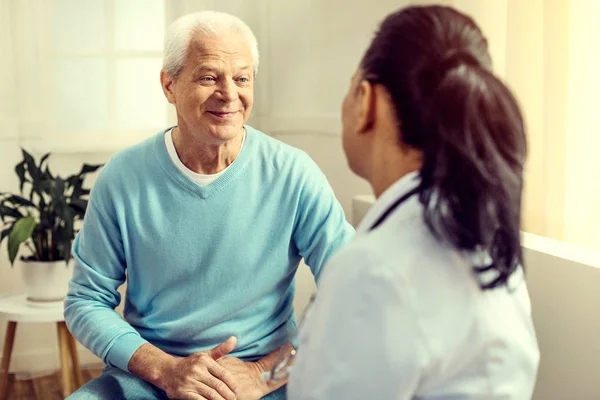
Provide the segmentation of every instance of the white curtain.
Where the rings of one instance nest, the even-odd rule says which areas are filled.
[[[18,108],[17,108],[15,99],[17,94],[15,79],[16,70],[14,58],[14,42],[12,28],[12,15],[9,0],[0,0],[0,75],[3,79],[0,79],[0,139],[5,140],[18,138],[16,113]]]
[[[0,61],[0,75],[3,79],[0,79],[0,138],[5,139],[18,137],[15,117],[16,113],[16,103],[13,101],[16,95],[16,88],[14,80],[15,71],[13,41],[11,26],[11,10],[8,0],[0,0]]]
[[[473,16],[488,38],[496,71],[516,93],[526,118],[529,147],[523,215],[524,230],[595,250],[600,250],[600,157],[596,154],[600,144],[600,75],[597,71],[600,65],[600,42],[597,30],[600,1],[592,0],[453,0],[434,1],[414,0],[411,4],[427,4],[440,3],[453,6]]]
[[[563,55],[569,60],[568,71],[567,120],[566,143],[565,228],[565,240],[600,250],[600,157],[598,153],[600,148],[600,43],[598,29],[598,16],[600,16],[600,2],[595,0],[572,0],[569,9],[569,41],[568,54]]]
[[[48,69],[48,48],[47,38],[45,34],[45,25],[48,2],[41,0],[18,1],[10,0],[0,0],[0,13],[1,17],[0,30],[0,60],[0,68],[2,79],[0,83],[0,136],[4,137],[31,138],[36,138],[42,135],[49,118],[47,73]]]

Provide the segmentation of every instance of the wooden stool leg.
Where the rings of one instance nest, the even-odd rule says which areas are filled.
[[[72,392],[73,383],[71,377],[71,373],[69,363],[69,347],[68,330],[64,322],[58,322],[57,325],[59,345],[60,360],[61,370],[61,380],[64,398],[68,397]]]
[[[13,321],[8,321],[6,334],[2,358],[2,364],[0,368],[0,399],[2,400],[7,399],[9,382],[9,370],[15,336],[16,331],[17,323]]]
[[[74,338],[67,329],[66,333],[68,338],[71,360],[73,371],[72,369],[75,386],[73,389],[74,391],[80,388],[84,384],[79,362],[78,354],[77,349],[77,343]]]

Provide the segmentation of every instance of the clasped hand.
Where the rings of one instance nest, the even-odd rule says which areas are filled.
[[[225,357],[234,349],[237,342],[236,337],[231,337],[225,342],[210,350],[193,354],[184,358],[174,358],[165,368],[157,386],[164,390],[170,399],[185,400],[257,400],[268,393],[266,384],[262,381],[261,376],[262,371],[257,363],[243,361],[233,357]]]

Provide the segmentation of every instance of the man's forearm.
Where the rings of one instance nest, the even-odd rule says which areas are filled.
[[[160,382],[165,372],[177,358],[148,343],[143,345],[134,353],[129,362],[128,368],[131,373],[144,380],[156,386],[161,387]]]

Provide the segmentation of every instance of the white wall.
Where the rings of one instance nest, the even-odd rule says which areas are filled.
[[[524,255],[527,268],[527,277],[532,306],[533,317],[541,353],[540,365],[534,400],[587,400],[600,399],[600,258],[592,253],[544,238],[527,235],[524,241],[525,250]],[[577,257],[583,254],[588,257]]]

